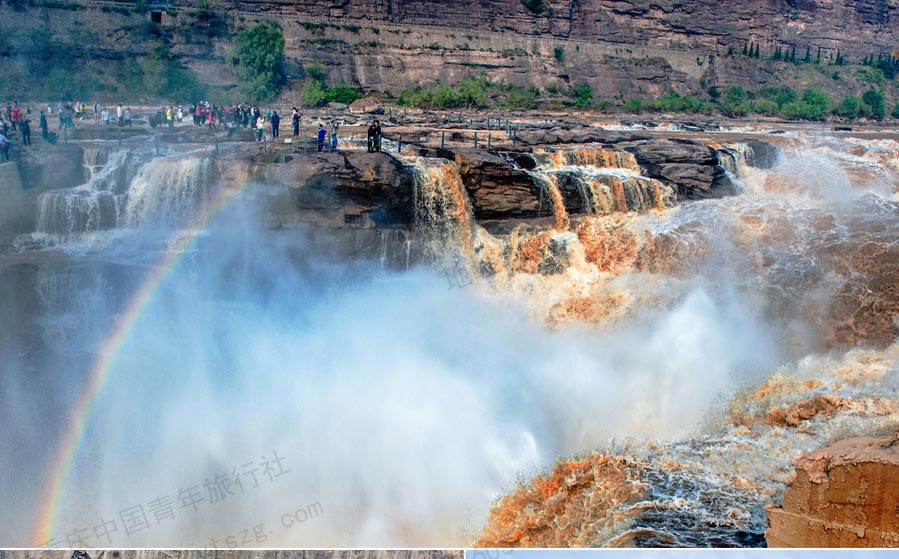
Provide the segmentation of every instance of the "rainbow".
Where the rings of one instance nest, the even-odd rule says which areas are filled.
[[[78,449],[83,439],[94,406],[115,362],[117,353],[134,328],[139,317],[153,299],[155,292],[214,217],[241,193],[248,186],[249,180],[240,185],[221,189],[189,223],[175,234],[167,254],[148,274],[114,326],[110,334],[101,345],[98,357],[91,368],[85,387],[72,411],[66,432],[60,442],[48,475],[48,482],[42,496],[36,525],[31,542],[32,547],[45,547],[50,542],[63,491]]]

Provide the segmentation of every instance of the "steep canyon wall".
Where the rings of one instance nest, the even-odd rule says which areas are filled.
[[[717,2],[706,0],[685,3],[666,0],[649,4],[629,1],[561,0],[529,3],[530,9],[520,1],[342,0],[334,2],[253,0],[213,1],[209,6],[214,19],[197,17],[197,2],[176,2],[174,8],[160,13],[161,23],[152,23],[150,13],[137,13],[132,3],[95,0],[50,3],[37,0],[0,3],[0,55],[16,60],[36,54],[26,47],[35,30],[52,29],[51,40],[67,40],[83,47],[85,65],[146,54],[148,40],[164,38],[184,63],[198,71],[203,82],[225,86],[235,81],[225,62],[232,32],[264,20],[276,20],[284,27],[291,79],[301,79],[309,63],[321,64],[329,84],[345,83],[376,91],[396,93],[405,88],[442,81],[452,83],[468,75],[485,75],[492,80],[553,90],[589,82],[600,96],[656,95],[672,89],[686,94],[714,85],[763,85],[794,69],[790,63],[725,56],[729,48],[738,53],[747,41],[760,44],[764,53],[795,48],[801,58],[807,49],[827,63],[839,50],[849,62],[899,49],[899,4],[894,0],[859,0],[844,2],[825,0]],[[830,88],[845,87],[849,95],[854,84],[823,83]]]

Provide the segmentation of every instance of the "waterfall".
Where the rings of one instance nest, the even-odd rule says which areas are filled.
[[[472,246],[472,217],[462,179],[457,167],[452,162],[421,159],[414,168],[416,195],[415,222],[417,226],[443,238],[455,238],[463,248],[470,250]]]
[[[734,178],[738,178],[741,176],[737,156],[739,152],[728,148],[716,148],[715,151],[718,164],[728,173]]]
[[[82,163],[85,170],[84,180],[89,182],[98,172],[104,168],[108,162],[109,154],[107,148],[91,146],[83,149],[83,158]]]
[[[626,169],[638,174],[642,172],[633,154],[625,151],[606,149],[574,148],[576,149],[556,150],[546,154],[547,167],[556,169],[575,166],[580,167],[591,167],[613,169]]]
[[[566,228],[561,225],[567,221],[567,216],[560,215],[565,211],[564,193],[570,192],[580,198],[580,204],[569,202],[569,208],[580,206],[582,212],[588,214],[606,215],[617,212],[640,212],[674,206],[675,190],[661,182],[644,176],[633,154],[629,152],[606,149],[575,148],[554,151],[535,155],[545,163],[530,172],[540,184],[545,185],[553,201],[557,228]],[[729,150],[722,150],[722,160],[730,155],[730,168],[736,169],[736,160]]]
[[[570,219],[565,204],[564,198],[559,187],[559,179],[557,175],[553,173],[531,173],[537,183],[541,185],[544,190],[548,195],[553,208],[553,213],[555,221],[555,229],[564,230],[568,228],[570,224]]]
[[[208,201],[212,172],[212,159],[204,156],[181,156],[155,159],[143,165],[131,182],[128,192],[123,214],[118,225],[126,227],[137,227],[145,225],[176,225],[182,222]]]
[[[476,268],[474,264],[474,245],[475,239],[472,212],[461,176],[455,164],[447,161],[422,158],[416,158],[412,161],[415,189],[415,227],[425,235],[422,240],[424,256],[452,283],[470,283],[470,279]]]
[[[37,232],[69,235],[117,227],[119,220],[119,211],[124,199],[123,184],[127,185],[127,179],[129,164],[133,158],[133,154],[126,150],[115,151],[107,156],[103,150],[85,150],[84,162],[86,171],[90,176],[85,184],[73,188],[52,190],[41,194],[37,202],[38,207],[36,228]]]
[[[85,184],[72,188],[52,190],[38,196],[37,232],[64,235],[72,235],[122,227],[135,227],[147,224],[160,225],[177,225],[207,201],[212,170],[211,159],[207,157],[158,158],[145,162],[144,154],[122,149],[108,154],[103,148],[85,149],[84,166],[89,178]]]

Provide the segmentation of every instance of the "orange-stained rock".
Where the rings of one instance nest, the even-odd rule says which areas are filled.
[[[769,527],[765,534],[769,547],[899,547],[899,435],[890,437],[874,438],[863,437],[844,440],[824,449],[809,454],[796,461],[796,477],[785,493],[783,506],[769,505],[766,509]]]

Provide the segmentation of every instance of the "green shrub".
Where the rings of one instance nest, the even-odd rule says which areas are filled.
[[[539,94],[539,90],[535,87],[522,87],[511,85],[506,88],[504,102],[502,103],[505,107],[513,109],[528,109],[533,107]]]
[[[880,91],[873,89],[869,89],[863,94],[862,99],[866,116],[878,120],[882,120],[886,115],[886,108],[884,96]]]
[[[557,61],[561,63],[564,62],[565,56],[564,50],[564,46],[557,46],[555,47],[554,48],[554,57]]]
[[[706,101],[702,98],[691,96],[682,96],[673,91],[669,91],[665,95],[647,103],[646,108],[650,110],[662,112],[690,112],[695,113],[702,112],[706,107]]]
[[[624,104],[624,109],[628,112],[632,113],[637,114],[641,113],[643,104],[642,100],[638,98],[632,98],[627,100]]]
[[[546,10],[546,6],[543,0],[521,0],[522,5],[535,15],[540,15]]]
[[[593,104],[594,91],[591,85],[585,83],[575,87],[572,91],[573,97],[573,105],[578,108],[585,109],[590,108]]]
[[[321,81],[311,78],[307,78],[305,81],[299,97],[299,101],[302,106],[308,108],[314,108],[323,105],[325,102],[325,92]]]
[[[811,108],[804,102],[797,101],[795,102],[787,103],[781,107],[780,114],[781,117],[792,120],[807,119],[811,119]]]
[[[755,102],[752,108],[753,112],[765,115],[772,116],[777,115],[780,109],[777,103],[773,100],[767,98],[763,98]]]
[[[780,87],[771,85],[761,89],[757,94],[757,98],[770,100],[776,103],[778,107],[780,107],[787,103],[794,102],[797,98],[796,92],[788,87]]]
[[[802,101],[787,103],[781,108],[781,116],[788,119],[795,120],[823,120],[827,114],[830,104],[829,100],[825,93],[815,90],[807,89],[803,94]]]
[[[858,97],[852,96],[846,96],[833,109],[834,114],[841,117],[853,119],[858,116],[862,109],[861,101]]]
[[[335,102],[349,105],[360,97],[360,92],[356,89],[342,84],[324,91],[324,100],[328,102]]]
[[[463,107],[475,108],[485,106],[487,98],[487,84],[485,80],[468,77],[463,79],[458,89],[459,101]]]
[[[720,106],[721,110],[725,115],[733,117],[738,116],[745,116],[749,111],[750,107],[748,101],[749,96],[747,92],[743,87],[737,86],[731,86],[720,100]]]

